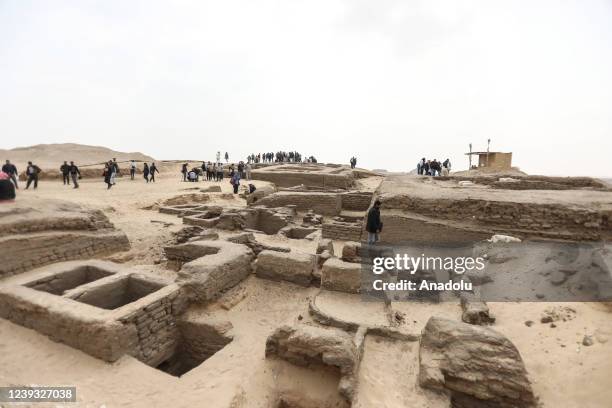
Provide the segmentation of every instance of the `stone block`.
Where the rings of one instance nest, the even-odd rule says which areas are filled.
[[[359,293],[361,285],[361,266],[362,265],[343,261],[337,258],[331,258],[323,264],[321,275],[321,287],[324,289],[350,293]]]
[[[257,260],[256,271],[256,275],[261,278],[279,281],[280,280],[291,282],[303,286],[310,286],[313,279],[314,257],[308,254],[296,252],[283,253],[269,250],[265,250],[260,253]]]

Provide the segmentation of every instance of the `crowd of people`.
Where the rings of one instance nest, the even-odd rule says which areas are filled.
[[[107,189],[111,189],[116,183],[116,178],[121,175],[121,170],[115,157],[104,164],[104,169],[102,174],[104,181],[107,185]],[[150,165],[143,161],[143,166],[142,173],[146,183],[155,182],[155,174],[159,172],[155,163],[153,161]],[[137,162],[132,159],[129,163],[130,180],[135,180],[135,176],[137,172]]]
[[[234,194],[238,194],[242,179],[251,180],[252,163],[258,163],[258,160],[272,161],[279,162],[301,160],[301,156],[296,152],[278,152],[274,155],[269,153],[248,156],[247,162],[240,161],[237,165],[227,164],[227,171]],[[182,181],[187,182],[197,182],[201,177],[207,181],[223,182],[225,169],[220,160],[220,152],[217,152],[217,162],[203,161],[201,166],[189,168],[189,163],[183,163],[181,167]],[[15,200],[15,189],[18,189],[18,172],[16,166],[7,159],[0,172],[0,201]],[[377,200],[368,212],[365,227],[368,235],[367,244],[372,245],[377,243],[383,226],[380,213],[381,202]],[[448,174],[451,166],[447,158],[442,164],[435,160],[428,160],[424,158],[417,164],[417,171],[419,175],[429,175],[434,176]],[[81,172],[73,161],[65,161],[59,168],[64,184],[69,186],[72,182],[73,188],[79,188],[78,181],[81,177]],[[109,190],[116,184],[116,179],[121,173],[118,161],[114,158],[104,164],[103,178]],[[41,168],[29,161],[26,171],[26,190],[32,185],[36,189],[38,185],[38,177],[41,172]],[[142,172],[143,176],[147,183],[155,181],[155,174],[160,172],[154,163],[149,164],[144,161]],[[130,160],[129,165],[130,180],[134,180],[138,167],[136,160]],[[255,192],[256,186],[249,182],[246,189],[249,194]],[[355,168],[358,160],[352,156],[350,162],[351,168]],[[226,151],[225,155],[226,163],[230,158]]]
[[[253,154],[248,155],[245,161],[240,161],[236,164],[229,162],[229,152],[222,155],[220,151],[216,151],[216,161],[203,161],[200,166],[191,167],[188,163],[183,163],[181,167],[182,180],[186,182],[210,181],[221,182],[227,175],[235,193],[237,193],[242,180],[251,180],[251,174],[254,164],[263,163],[317,163],[317,159],[313,156],[303,156],[299,151],[282,151]],[[0,187],[1,197],[15,197],[15,190],[19,189],[19,174],[15,165],[7,159],[0,173]],[[58,168],[64,185],[71,186],[75,189],[80,188],[81,171],[74,161],[65,161]],[[141,165],[143,179],[148,183],[155,182],[155,177],[159,170],[154,162],[150,163],[130,160],[127,165],[129,171],[130,179],[134,181]],[[117,182],[117,178],[122,175],[119,163],[116,158],[103,163],[102,177],[107,189],[110,190]],[[29,161],[25,172],[26,188],[38,188],[39,177],[42,172],[41,168]],[[351,168],[356,168],[357,159],[353,156],[350,160]],[[248,183],[247,190],[254,190],[254,185]],[[226,163],[221,163],[224,158]]]
[[[201,167],[194,167],[189,169],[189,163],[184,163],[181,167],[182,180],[186,182],[198,182],[202,176],[202,180],[218,182],[223,181],[225,174],[225,166],[220,162],[209,162],[202,162]],[[241,161],[237,164],[228,164],[227,171],[229,177],[230,183],[233,187],[234,193],[237,195],[241,179],[251,180],[251,175],[252,167],[250,162]]]
[[[417,174],[421,175],[438,176],[449,176],[451,168],[451,163],[448,158],[442,163],[436,159],[430,160],[426,160],[426,158],[422,158],[417,164]]]
[[[304,157],[303,158],[302,154],[296,151],[284,152],[286,151],[279,151],[275,153],[271,152],[254,154],[247,156],[247,163],[278,163],[293,162],[297,163],[300,162],[317,163],[316,159],[313,155]]]

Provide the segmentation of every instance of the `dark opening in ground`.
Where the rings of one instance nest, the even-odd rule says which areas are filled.
[[[111,272],[91,266],[83,266],[34,281],[27,284],[25,286],[33,289],[46,292],[57,295],[61,295],[65,292],[69,290],[85,284],[90,283],[113,274],[113,272]]]
[[[115,280],[107,284],[101,285],[86,291],[73,298],[74,300],[108,310],[113,310],[138,300],[166,286],[161,283],[146,280],[140,277],[130,275],[119,280]]]
[[[215,354],[221,350],[233,340],[233,336],[229,332],[231,329],[231,324],[225,324],[211,323],[196,321],[182,321],[178,323],[180,335],[180,340],[172,355],[156,367],[158,369],[176,377],[180,377],[200,365]]]

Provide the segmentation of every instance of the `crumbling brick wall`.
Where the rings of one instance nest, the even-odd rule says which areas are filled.
[[[329,222],[325,222],[322,227],[322,234],[323,238],[327,238],[337,240],[360,241],[362,236],[363,229],[361,223],[351,223],[336,221],[331,221]]]
[[[455,200],[445,199],[431,199],[401,195],[387,197],[382,196],[383,208],[399,210],[434,218],[469,222],[485,227],[509,231],[524,231],[534,235],[549,236],[556,236],[574,239],[595,240],[612,237],[612,231],[610,221],[612,215],[610,211],[594,211],[586,209],[574,208],[556,204],[519,203],[515,202],[493,201],[478,199]]]
[[[313,210],[316,214],[331,215],[338,215],[341,211],[342,207],[342,203],[340,195],[335,193],[313,192],[290,192],[285,191],[272,194],[260,199],[256,204],[268,207],[281,207],[289,205],[294,205],[297,211],[304,211]]]
[[[313,173],[303,172],[263,171],[253,171],[252,174],[253,179],[271,182],[280,187],[289,187],[303,185],[312,187],[349,189],[353,185],[354,181],[352,177],[344,174],[330,174],[311,172]]]
[[[184,311],[185,306],[184,299],[180,299],[180,291],[177,286],[172,292],[150,304],[135,310],[125,317],[119,318],[122,323],[135,325],[137,333],[137,338],[132,344],[129,354],[151,366],[156,366],[168,358],[173,352],[179,341],[179,336],[176,324],[176,317]]]
[[[0,278],[16,274],[51,263],[71,260],[92,258],[109,254],[119,251],[129,250],[130,244],[125,234],[117,231],[94,233],[81,233],[76,232],[54,233],[35,235],[24,235],[10,236],[0,239],[2,250],[0,257]]]
[[[342,207],[343,210],[354,211],[366,211],[369,207],[373,197],[373,193],[365,192],[350,192],[341,195]]]

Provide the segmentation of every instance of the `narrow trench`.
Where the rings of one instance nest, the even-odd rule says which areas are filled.
[[[232,342],[233,336],[227,334],[217,330],[213,327],[205,324],[198,324],[190,323],[178,329],[179,333],[179,340],[177,345],[171,355],[154,368],[176,377],[181,377],[189,372],[199,366],[226,346]]]

